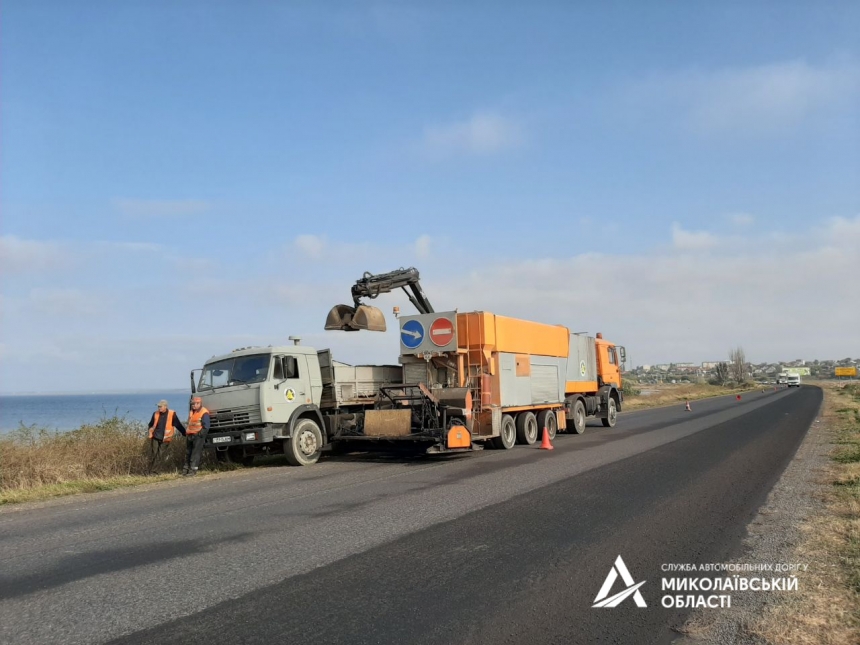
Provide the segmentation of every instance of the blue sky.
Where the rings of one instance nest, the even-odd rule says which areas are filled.
[[[351,362],[397,362],[397,335],[323,333],[321,324],[331,304],[349,301],[349,286],[364,272],[416,265],[435,309],[488,310],[598,332],[627,346],[634,364],[722,359],[739,343],[755,361],[860,357],[860,50],[860,4],[845,3],[451,3],[7,2],[0,7],[0,123],[1,391],[86,391],[184,386],[189,369],[238,345],[279,343],[295,333]],[[412,308],[399,294],[378,304]]]

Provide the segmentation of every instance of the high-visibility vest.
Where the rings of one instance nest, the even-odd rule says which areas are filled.
[[[165,423],[163,443],[169,443],[172,439],[175,432],[173,423],[175,414],[174,410],[168,410],[167,417]],[[154,417],[153,425],[149,430],[149,439],[153,438],[156,427],[157,428],[161,413],[160,411],[156,411]]]
[[[202,422],[202,418],[204,414],[209,414],[209,412],[206,408],[201,406],[200,410],[196,411],[197,412],[191,411],[189,414],[186,430],[186,434],[196,434],[202,431],[203,427]]]

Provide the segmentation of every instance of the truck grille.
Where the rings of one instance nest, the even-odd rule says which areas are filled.
[[[210,430],[215,431],[247,426],[261,424],[261,414],[258,406],[243,406],[230,409],[224,409],[214,412],[210,411]]]

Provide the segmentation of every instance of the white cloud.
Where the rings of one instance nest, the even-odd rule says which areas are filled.
[[[692,232],[683,230],[678,223],[674,223],[672,227],[672,239],[673,245],[676,249],[689,251],[706,249],[716,246],[718,242],[718,238],[713,234],[706,231],[702,231]]]
[[[435,156],[442,156],[462,154],[467,155],[487,155],[520,145],[524,140],[522,129],[519,125],[510,119],[494,113],[476,113],[468,120],[449,124],[430,126],[425,128],[422,146],[425,152]]]
[[[307,257],[318,259],[322,257],[327,244],[326,238],[320,236],[308,234],[304,234],[296,237],[294,241],[295,247],[303,254]]]
[[[212,210],[212,204],[208,202],[199,200],[149,200],[115,199],[112,204],[123,216],[135,218],[160,218],[183,217],[201,214]]]
[[[663,245],[631,254],[607,252],[554,257],[504,261],[469,254],[444,240],[428,240],[432,260],[418,263],[423,288],[436,310],[482,310],[567,326],[574,331],[600,332],[626,346],[633,364],[723,359],[729,348],[741,344],[752,361],[803,358],[842,358],[860,345],[860,282],[860,216],[813,220],[809,230],[793,234],[777,234],[750,228],[742,236],[687,229],[678,223],[666,231]],[[151,284],[135,282],[121,292],[93,295],[102,312],[86,308],[91,291],[77,283],[54,284],[3,298],[4,330],[0,386],[20,390],[44,389],[44,365],[52,365],[57,382],[80,383],[81,388],[117,388],[110,381],[128,365],[142,366],[123,387],[185,386],[188,372],[210,357],[240,346],[286,343],[289,335],[303,336],[305,345],[332,349],[341,361],[396,364],[399,345],[396,320],[390,314],[393,305],[410,314],[414,308],[400,288],[372,302],[386,313],[389,329],[385,334],[323,332],[323,321],[332,305],[350,302],[350,286],[365,270],[386,271],[410,264],[425,242],[380,247],[312,238],[323,245],[309,245],[337,262],[297,262],[281,273],[262,263],[237,277],[215,269],[190,286],[183,280],[156,282],[167,313],[154,308]]]
[[[729,215],[730,220],[737,226],[748,226],[752,224],[755,220],[754,216],[748,213],[741,212],[737,213],[733,213]]]
[[[415,254],[417,258],[422,259],[430,258],[432,238],[428,235],[424,234],[417,239],[414,245]]]
[[[28,240],[19,238],[13,235],[2,235],[0,239],[0,267],[5,274],[12,274],[36,272],[56,267],[67,262],[70,258],[68,252],[57,242],[41,240]]]
[[[856,110],[860,87],[860,66],[853,63],[837,63],[813,65],[803,60],[796,60],[743,68],[728,68],[711,71],[698,70],[656,75],[643,81],[637,81],[628,87],[628,97],[641,115],[654,108],[665,114],[682,114],[681,121],[694,130],[703,134],[724,135],[730,133],[750,135],[780,134],[795,128],[812,117],[837,110]]]
[[[752,361],[845,357],[860,345],[860,283],[854,277],[860,274],[860,216],[827,220],[821,227],[776,242],[771,235],[750,235],[747,244],[739,247],[709,234],[694,240],[709,242],[694,255],[682,248],[629,255],[579,255],[564,259],[547,259],[481,266],[468,273],[423,285],[437,309],[482,310],[567,326],[574,331],[604,332],[607,338],[626,345],[634,364],[723,359],[731,347],[741,344]]]

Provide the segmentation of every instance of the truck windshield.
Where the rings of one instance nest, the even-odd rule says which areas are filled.
[[[267,354],[238,357],[227,359],[206,365],[203,369],[197,390],[215,389],[224,386],[262,382],[267,378],[272,355]]]

